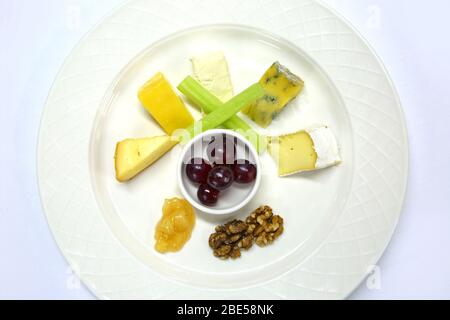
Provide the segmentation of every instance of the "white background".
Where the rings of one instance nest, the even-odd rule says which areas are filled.
[[[408,191],[402,218],[392,241],[380,262],[381,289],[370,290],[364,282],[350,298],[355,299],[402,299],[407,298],[450,299],[450,76],[450,17],[450,2],[446,0],[325,0],[349,20],[369,41],[384,61],[400,94],[406,115],[410,138],[410,177]],[[106,14],[124,0],[0,0],[0,241],[0,298],[51,299],[93,299],[93,295],[74,278],[69,267],[55,244],[41,208],[36,179],[36,144],[40,117],[46,97],[59,68],[78,40]]]

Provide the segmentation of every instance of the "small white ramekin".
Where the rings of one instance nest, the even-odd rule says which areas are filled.
[[[239,210],[249,203],[253,199],[259,188],[261,180],[261,166],[258,154],[253,145],[243,136],[231,130],[216,129],[207,131],[195,137],[184,147],[177,166],[177,177],[179,186],[184,197],[190,203],[197,209],[205,213],[217,216],[220,215],[229,215]],[[200,155],[193,155],[193,148],[197,147],[197,152],[199,152],[200,144],[204,144],[201,148],[202,155],[206,160],[208,159],[204,156],[206,147],[204,141],[208,141],[214,136],[216,136],[224,134],[235,138],[243,144],[248,153],[245,157],[257,166],[257,176],[254,182],[247,185],[240,185],[235,182],[231,188],[223,192],[219,198],[217,205],[212,207],[203,205],[197,198],[197,192],[199,185],[190,181],[186,174],[186,164],[192,158]]]

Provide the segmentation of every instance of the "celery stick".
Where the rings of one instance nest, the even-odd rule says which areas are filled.
[[[188,76],[181,82],[178,88],[181,92],[199,107],[206,113],[208,114],[222,106],[223,104],[216,96],[203,87],[200,83],[190,76]]]
[[[228,102],[222,105],[207,115],[201,120],[189,128],[187,129],[190,135],[193,136],[197,133],[197,128],[204,132],[205,131],[216,128],[224,123],[249,104],[260,98],[264,96],[265,92],[260,84],[256,83],[238,95],[233,98]]]
[[[195,104],[199,107],[206,113],[210,113],[224,105],[218,98],[206,89],[198,82],[190,76],[188,76],[182,81],[178,87],[179,90]],[[248,123],[236,115],[235,115],[222,124],[225,128],[238,131],[251,141],[255,146],[259,152],[262,152],[264,148],[263,139]]]

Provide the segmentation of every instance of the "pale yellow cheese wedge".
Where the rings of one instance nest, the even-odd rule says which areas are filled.
[[[115,158],[115,168],[117,181],[125,182],[130,180],[158,160],[165,154],[171,150],[178,142],[170,137],[168,136],[160,136],[156,137],[152,137],[139,139],[128,139],[118,143],[116,147]]]
[[[322,169],[336,165],[342,162],[337,141],[331,130],[325,126],[317,126],[312,128],[294,133],[277,137],[270,137],[268,140],[268,151],[278,164],[278,172],[280,176],[287,176],[302,172]]]
[[[192,65],[195,78],[207,89],[223,102],[227,102],[234,96],[233,92],[233,88],[229,72],[228,64],[224,55],[222,52],[214,52],[196,56],[191,59]]]

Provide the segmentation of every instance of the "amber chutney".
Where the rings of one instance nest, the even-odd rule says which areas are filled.
[[[187,200],[174,198],[165,201],[163,208],[163,216],[156,227],[155,238],[156,241],[155,248],[159,253],[177,252],[181,250],[191,237],[193,229],[195,225],[196,219],[195,213],[193,208]]]

